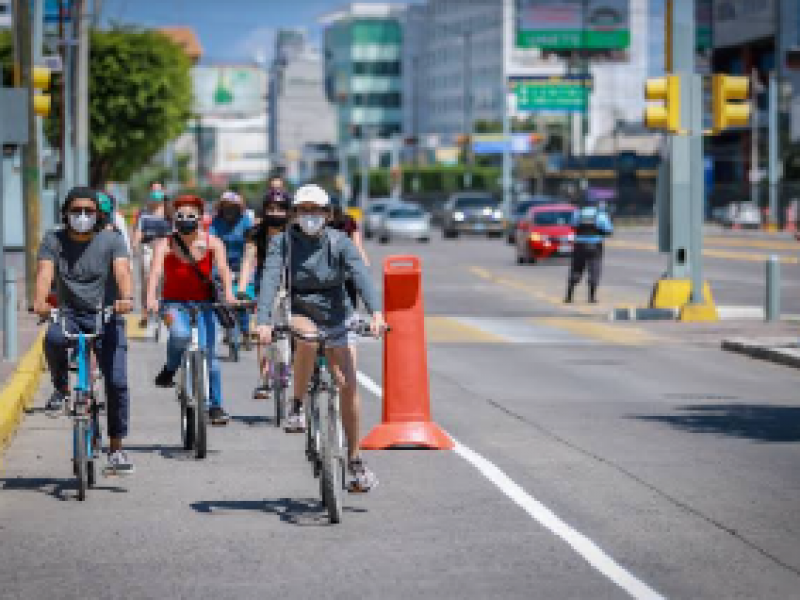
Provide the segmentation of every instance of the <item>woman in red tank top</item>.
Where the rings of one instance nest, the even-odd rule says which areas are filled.
[[[235,303],[231,285],[231,274],[227,264],[224,246],[219,238],[199,230],[204,206],[202,199],[194,196],[180,196],[173,201],[175,233],[189,251],[196,267],[172,237],[159,240],[156,244],[149,278],[147,283],[148,311],[159,312],[158,286],[163,276],[161,295],[165,314],[170,333],[167,349],[166,363],[154,382],[160,387],[172,387],[174,375],[180,366],[183,354],[191,339],[189,314],[180,307],[188,304],[209,303],[214,299],[210,282],[214,268],[222,282],[227,303]],[[210,400],[209,415],[213,424],[225,424],[229,417],[222,407],[221,375],[214,348],[216,337],[216,318],[212,309],[208,307],[201,312],[199,318],[199,342],[206,350],[210,374]]]

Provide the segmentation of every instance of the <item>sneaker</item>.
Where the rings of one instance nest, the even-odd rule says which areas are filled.
[[[168,369],[165,365],[155,379],[155,384],[157,387],[168,388],[174,386],[174,377],[176,372]]]
[[[304,408],[301,406],[298,408],[294,408],[287,417],[284,429],[286,432],[293,433],[303,433],[306,429],[306,421]]]
[[[379,483],[376,476],[365,464],[361,456],[349,461],[348,467],[348,471],[352,479],[348,484],[348,491],[352,493],[365,493],[376,487]]]
[[[59,390],[54,390],[54,391],[46,403],[45,410],[50,413],[57,413],[63,411],[66,400],[66,394]]]
[[[125,476],[133,474],[136,471],[134,466],[128,457],[127,453],[121,450],[118,450],[112,453],[109,453],[106,468],[105,466],[104,473],[107,476],[112,476],[114,475]]]
[[[270,386],[265,383],[262,383],[254,389],[253,398],[257,400],[263,400],[269,398]]]
[[[220,406],[211,406],[209,409],[209,418],[212,425],[216,425],[221,426],[227,425],[230,417],[226,411]]]

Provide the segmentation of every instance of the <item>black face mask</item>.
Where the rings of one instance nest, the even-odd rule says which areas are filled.
[[[179,234],[187,235],[193,233],[198,229],[199,224],[199,220],[193,219],[192,220],[176,219],[175,222],[175,227]]]
[[[262,221],[267,227],[275,227],[273,228],[283,227],[287,224],[288,220],[288,215],[282,215],[284,216],[278,215],[271,214],[263,216]]]
[[[238,221],[241,215],[241,211],[237,208],[233,207],[229,208],[225,208],[221,209],[221,215],[224,220],[231,223]]]

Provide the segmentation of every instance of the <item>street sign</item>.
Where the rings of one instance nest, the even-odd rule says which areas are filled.
[[[539,48],[547,50],[624,50],[630,46],[630,11],[629,0],[516,0],[516,47],[521,48]]]
[[[592,84],[592,76],[536,76],[516,78],[511,78],[510,84],[516,97],[518,110],[524,112],[544,111],[561,112],[586,112],[588,107]]]

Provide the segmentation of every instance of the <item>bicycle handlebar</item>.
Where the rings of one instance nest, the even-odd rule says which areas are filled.
[[[64,307],[59,307],[50,309],[49,319],[40,319],[40,324],[49,320],[54,323],[60,324],[64,336],[68,341],[76,340],[82,336],[88,340],[92,340],[102,335],[102,326],[108,322],[115,311],[113,307],[100,307],[95,311],[96,325],[96,331],[92,333],[86,333],[82,332],[76,333],[71,333],[67,330],[66,323],[66,314],[79,314],[79,311]]]
[[[324,342],[336,336],[319,331],[312,333],[307,333],[299,331],[291,326],[283,325],[275,325],[273,328],[273,340],[276,333],[288,333],[298,339],[309,342]],[[376,336],[372,333],[369,322],[363,320],[359,320],[355,322],[347,325],[343,328],[345,332],[351,332],[363,337],[370,337],[378,339],[381,335],[389,332],[390,328],[386,326],[381,334]]]

